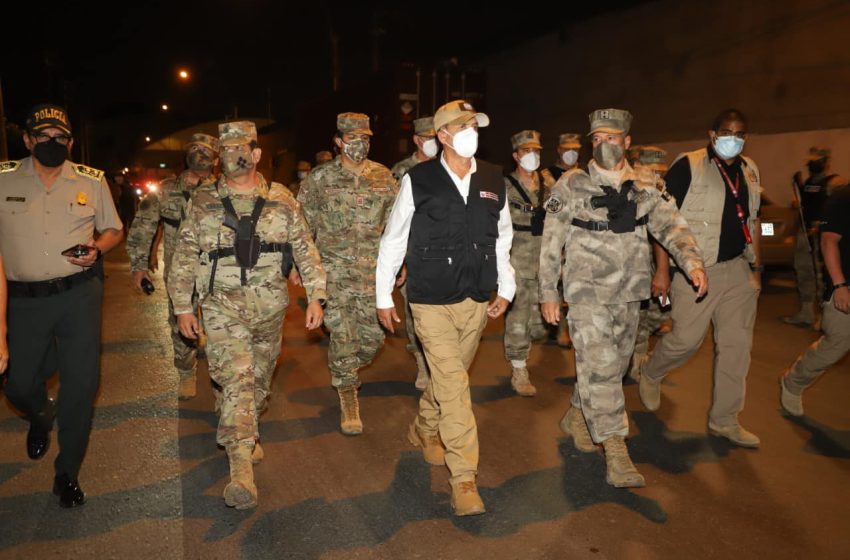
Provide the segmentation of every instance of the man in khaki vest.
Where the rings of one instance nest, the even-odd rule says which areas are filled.
[[[709,133],[710,143],[706,148],[680,155],[666,175],[667,192],[674,197],[702,249],[711,289],[705,298],[695,302],[687,279],[678,270],[672,282],[671,291],[673,330],[662,339],[641,371],[639,390],[642,403],[652,412],[660,407],[661,382],[668,372],[685,364],[701,345],[710,323],[714,325],[716,348],[713,403],[709,413],[708,432],[727,439],[736,445],[753,448],[760,446],[759,438],[739,425],[738,416],[744,405],[745,384],[749,366],[753,328],[761,285],[761,270],[759,244],[760,226],[758,216],[760,201],[759,169],[751,159],[740,155],[747,135],[746,117],[737,110],[729,109],[717,116]]]

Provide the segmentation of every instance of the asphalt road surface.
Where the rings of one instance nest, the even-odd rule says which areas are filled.
[[[199,374],[199,397],[178,404],[161,275],[150,298],[131,291],[123,247],[108,256],[104,320],[102,377],[91,444],[79,479],[90,500],[79,510],[62,510],[51,492],[55,440],[47,456],[34,463],[25,454],[26,425],[3,399],[0,411],[0,558],[147,559],[511,559],[850,558],[850,359],[846,358],[805,394],[806,417],[794,420],[779,414],[777,377],[817,335],[782,323],[777,318],[795,310],[793,275],[774,275],[763,291],[756,328],[747,402],[740,422],[762,438],[761,450],[742,450],[706,434],[714,349],[710,335],[696,357],[665,381],[661,411],[649,414],[640,406],[635,383],[625,386],[632,458],[647,480],[647,488],[626,491],[606,485],[603,454],[580,454],[557,427],[574,385],[574,357],[555,345],[535,345],[528,363],[539,394],[533,399],[513,395],[501,340],[502,320],[490,322],[470,374],[481,443],[479,487],[489,513],[475,518],[455,518],[450,514],[448,476],[445,468],[429,467],[406,441],[407,426],[416,412],[415,363],[405,350],[403,332],[391,337],[373,365],[362,372],[361,410],[366,432],[360,437],[345,437],[338,430],[338,402],[326,366],[327,339],[305,331],[301,292],[294,289],[285,327],[283,352],[274,381],[274,397],[259,426],[267,459],[254,470],[260,497],[258,509],[242,513],[225,507],[221,495],[228,478],[226,455],[215,445],[216,418],[205,363]]]

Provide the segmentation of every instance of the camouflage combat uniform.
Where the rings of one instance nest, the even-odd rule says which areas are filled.
[[[144,197],[127,236],[126,249],[129,256],[131,272],[146,271],[149,267],[148,263],[153,241],[160,223],[163,224],[164,258],[163,276],[167,280],[171,266],[171,260],[175,250],[179,225],[184,218],[189,198],[198,184],[186,179],[190,172],[185,172],[178,177],[171,177],[162,181],[159,190]],[[168,300],[168,320],[171,331],[175,367],[181,378],[193,377],[195,373],[197,348],[195,343],[184,338],[179,332],[171,300]],[[211,183],[214,177],[205,181]]]
[[[327,285],[328,297],[324,320],[331,333],[328,360],[333,386],[339,388],[359,387],[358,369],[369,364],[383,344],[384,333],[375,315],[375,271],[380,239],[397,192],[397,185],[388,168],[370,160],[365,160],[365,166],[360,176],[346,169],[339,156],[330,162],[313,169],[303,183],[298,197],[328,276]]]
[[[246,286],[241,284],[239,266],[234,255],[221,257],[216,265],[214,283],[210,285],[212,265],[210,252],[218,248],[233,248],[235,232],[223,224],[225,211],[221,199],[229,195],[239,216],[251,215],[256,196],[266,197],[267,201],[256,227],[257,236],[266,243],[291,244],[294,261],[300,271],[310,302],[325,299],[325,273],[298,204],[285,186],[273,182],[269,186],[258,173],[259,185],[249,196],[228,190],[224,176],[214,185],[204,185],[194,193],[179,232],[179,243],[173,259],[168,285],[176,314],[193,313],[192,294],[197,289],[203,314],[203,326],[208,338],[207,351],[211,378],[222,387],[223,394],[216,442],[227,448],[236,444],[253,445],[258,435],[257,419],[266,406],[270,393],[270,383],[281,348],[282,326],[288,302],[287,279],[281,274],[282,254],[278,252],[261,253],[256,266],[246,272]]]
[[[572,405],[583,410],[593,442],[599,443],[613,436],[625,437],[628,431],[621,377],[632,355],[640,302],[650,295],[650,245],[647,240],[647,230],[664,245],[686,273],[703,267],[700,249],[671,197],[656,188],[657,176],[649,170],[634,170],[626,164],[620,183],[634,181],[627,198],[637,202],[637,224],[633,232],[594,231],[574,224],[574,220],[590,223],[608,221],[608,209],[591,207],[591,198],[605,194],[600,185],[618,187],[591,162],[589,172],[579,171],[563,176],[555,186],[546,207],[549,214],[545,222],[540,259],[540,302],[558,302],[557,286],[561,270],[562,249],[566,250],[566,261],[563,266],[564,299],[569,305],[569,328],[576,351],[577,387],[572,396]]]

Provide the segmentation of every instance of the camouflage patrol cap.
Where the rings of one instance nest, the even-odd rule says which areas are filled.
[[[320,151],[316,153],[315,158],[317,165],[331,161],[333,159],[333,155],[330,151],[324,150],[326,151]]]
[[[640,146],[638,150],[636,157],[637,162],[641,165],[652,169],[660,173],[666,173],[668,167],[665,160],[666,160],[667,152],[661,148],[654,146]]]
[[[371,135],[373,134],[370,128],[369,117],[365,114],[359,113],[348,112],[337,115],[337,130],[342,133],[357,134],[364,134]]]
[[[810,148],[809,151],[808,161],[814,161],[831,157],[831,150],[828,148],[815,146]]]
[[[309,162],[303,160],[299,160],[301,161],[298,161],[296,166],[296,170],[301,171],[309,171],[311,170],[311,166]]]
[[[589,115],[590,129],[589,136],[596,132],[620,134],[628,134],[633,118],[630,112],[626,110],[612,108],[595,110]]]
[[[436,132],[434,126],[434,118],[429,116],[413,120],[414,130],[415,134],[421,136],[436,136]]]
[[[202,133],[194,133],[184,148],[187,149],[193,145],[199,145],[207,148],[217,153],[219,152],[219,139],[210,135]]]
[[[638,145],[633,145],[626,151],[626,157],[629,163],[633,165],[637,162],[639,162],[639,157],[642,147]]]
[[[66,134],[70,136],[72,134],[70,122],[65,109],[57,105],[51,104],[39,104],[32,108],[29,113],[26,122],[27,130],[35,132],[51,128],[58,128]]]
[[[514,134],[511,138],[511,144],[514,151],[515,151],[521,148],[534,148],[541,149],[540,137],[541,137],[539,132],[534,130],[524,130]]]
[[[490,119],[486,114],[477,112],[471,104],[464,100],[456,100],[445,104],[438,109],[434,117],[434,126],[435,130],[439,130],[446,125],[459,124],[463,123],[474,117],[479,127],[487,127],[490,123]]]
[[[572,148],[579,149],[581,148],[580,135],[577,133],[562,133],[559,137],[559,147],[566,148]]]
[[[218,128],[220,145],[223,147],[228,146],[239,145],[257,141],[257,133],[255,124],[250,121],[237,121],[219,124]]]

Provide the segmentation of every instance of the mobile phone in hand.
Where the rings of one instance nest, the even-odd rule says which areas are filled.
[[[62,250],[62,255],[66,257],[81,258],[86,256],[94,249],[88,245],[78,244],[63,251]]]

